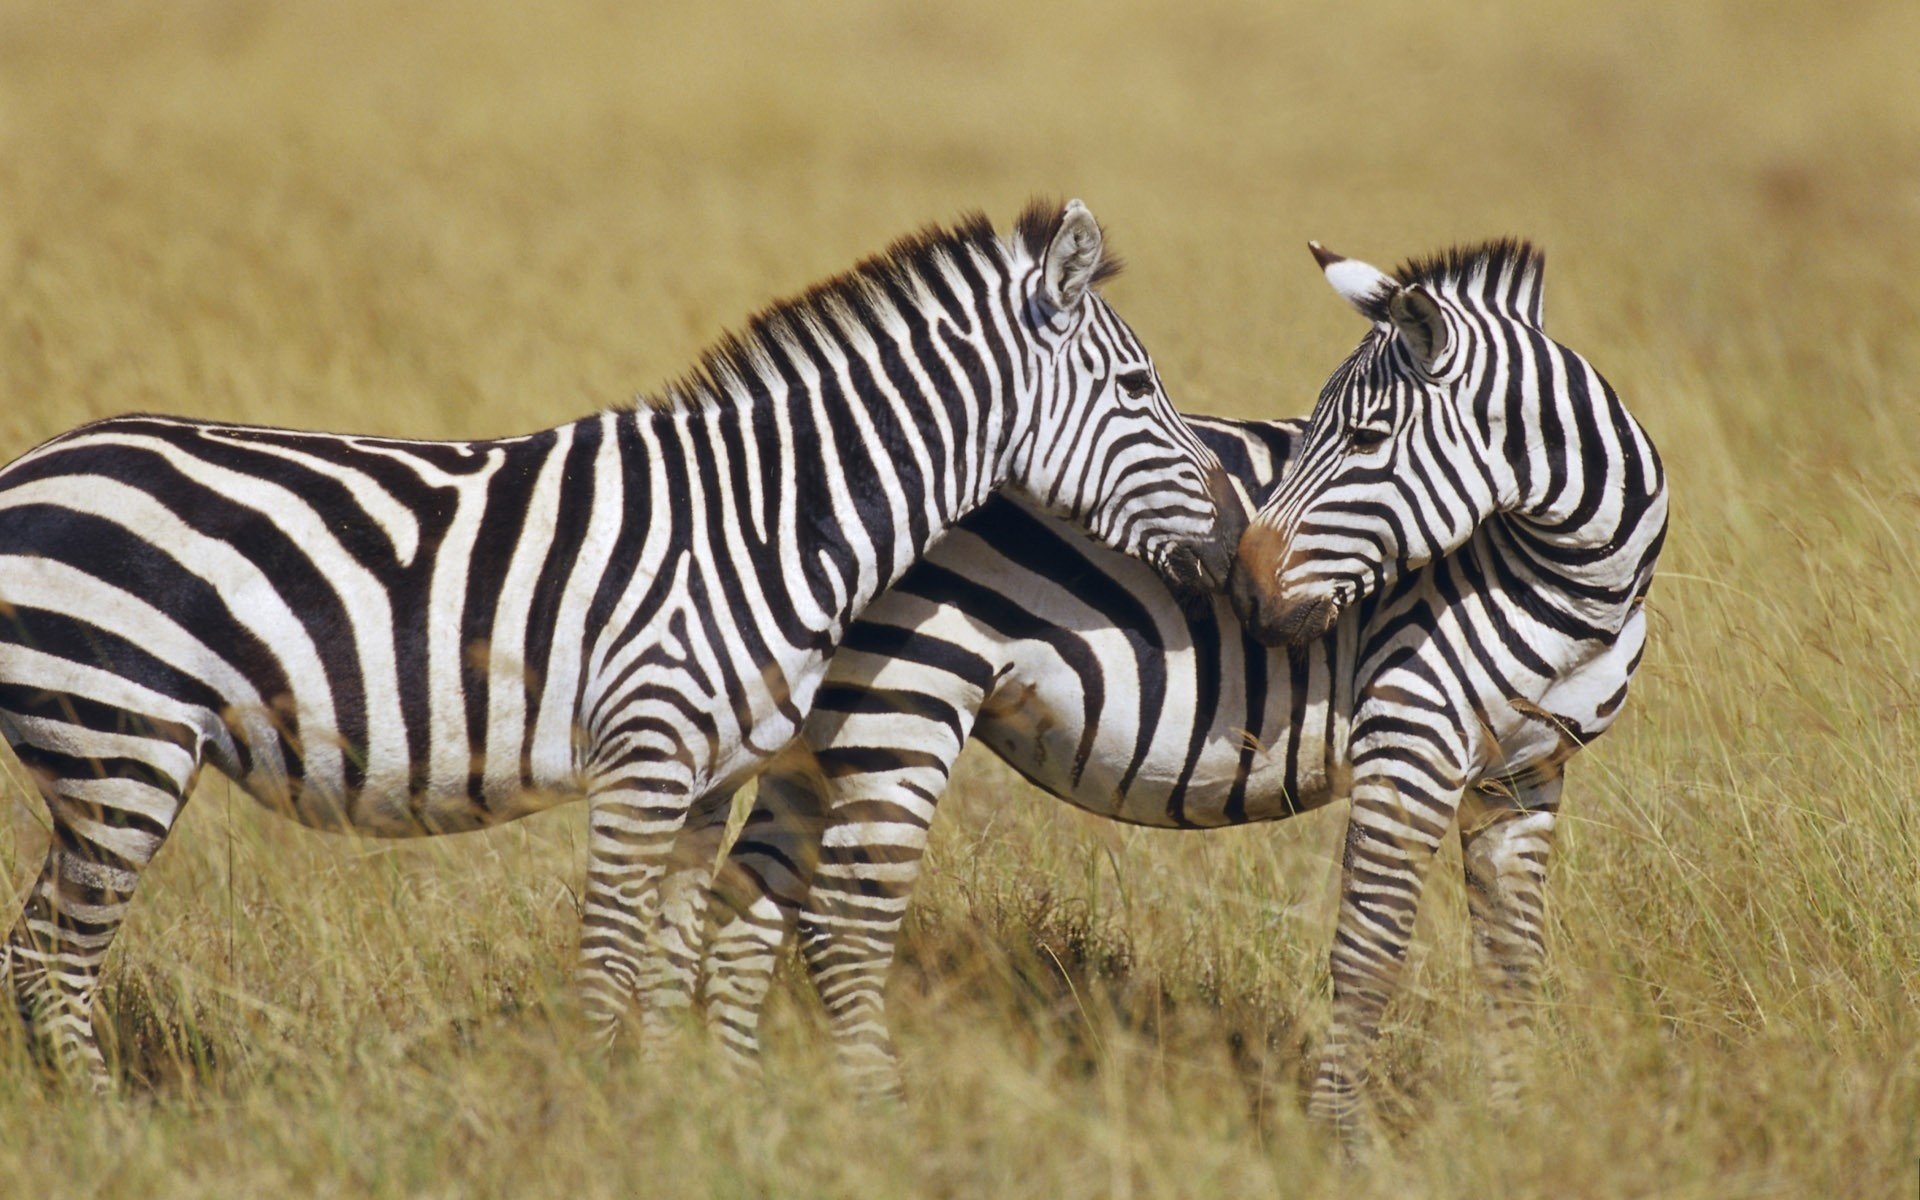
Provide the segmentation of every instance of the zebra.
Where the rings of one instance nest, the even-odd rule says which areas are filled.
[[[455,443],[339,435],[141,415],[101,420],[52,439],[0,470],[0,727],[51,813],[52,840],[0,964],[38,1048],[99,1090],[110,1085],[90,1017],[99,970],[137,883],[209,762],[266,807],[311,827],[383,837],[438,835],[493,826],[584,795],[590,836],[577,986],[593,1037],[609,1043],[640,992],[672,990],[672,973],[649,972],[664,876],[688,816],[763,766],[802,724],[833,650],[857,615],[964,515],[1003,485],[1188,589],[1223,586],[1246,514],[1219,463],[1174,412],[1145,349],[1095,290],[1117,267],[1089,209],[1034,203],[1004,241],[980,214],[924,230],[751,320],[657,398],[525,436]]]
[[[714,923],[703,968],[709,1021],[723,1049],[745,1065],[757,1055],[757,1020],[784,940],[797,921],[807,971],[826,1003],[842,1068],[864,1092],[897,1093],[901,1080],[884,1013],[884,983],[936,806],[963,744],[973,735],[1039,788],[1091,813],[1150,827],[1205,829],[1279,819],[1351,799],[1332,964],[1333,1010],[1308,1110],[1361,1141],[1367,1052],[1405,956],[1424,870],[1451,825],[1463,850],[1476,977],[1487,996],[1486,1067],[1493,1101],[1510,1105],[1518,1093],[1512,1045],[1530,1021],[1541,963],[1544,878],[1567,758],[1614,723],[1646,643],[1645,597],[1666,525],[1665,481],[1653,444],[1588,362],[1541,332],[1542,254],[1525,242],[1498,241],[1409,262],[1393,275],[1314,249],[1328,281],[1373,324],[1304,422],[1192,422],[1258,507],[1234,567],[1231,599],[1191,613],[1147,570],[1071,538],[1056,520],[1004,500],[982,507],[851,628],[802,733],[811,757],[788,759],[762,779],[753,810],[714,883]]]

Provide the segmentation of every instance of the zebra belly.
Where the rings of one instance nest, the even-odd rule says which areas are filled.
[[[1257,751],[1249,762],[1243,760],[1238,736],[1211,738],[1189,772],[1184,747],[1148,761],[1130,781],[1122,778],[1122,762],[1096,754],[1076,779],[1071,766],[1075,739],[1063,733],[1047,733],[1038,738],[983,720],[978,730],[981,740],[1032,783],[1083,811],[1127,823],[1160,828],[1213,828],[1283,819],[1326,804],[1338,796],[1327,771],[1305,777],[1288,769],[1283,757]]]
[[[1275,820],[1325,804],[1344,794],[1345,724],[1330,698],[1324,654],[1297,663],[1283,654],[1249,653],[1235,636],[1211,662],[1204,687],[1197,666],[1202,660],[1192,645],[1176,646],[1162,658],[1166,677],[1153,711],[1139,703],[1138,682],[1117,675],[1126,657],[1101,653],[1098,660],[1113,670],[1097,704],[1087,678],[1058,670],[1046,654],[1016,655],[1015,663],[975,727],[976,736],[1036,785],[1086,811],[1129,823],[1166,828],[1206,828]]]
[[[1537,702],[1505,705],[1506,719],[1496,724],[1499,758],[1488,773],[1499,777],[1556,769],[1580,749],[1610,727],[1623,707],[1627,688],[1644,649],[1646,633],[1645,610],[1635,610],[1612,643],[1599,649],[1548,686]]]
[[[229,708],[226,719],[84,664],[50,664],[47,657],[15,645],[0,645],[0,681],[10,698],[0,713],[0,733],[24,761],[38,761],[50,753],[76,762],[102,758],[180,761],[166,772],[185,790],[207,761],[265,808],[312,828],[387,837],[409,837],[482,828],[542,810],[572,797],[531,789],[502,803],[484,803],[465,791],[395,788],[351,790],[307,781],[299,752],[270,736],[250,738],[239,713]],[[105,722],[93,719],[102,708],[115,715]],[[63,667],[58,683],[46,668]]]
[[[448,794],[429,791],[361,792],[346,797],[303,786],[273,788],[251,780],[241,781],[243,789],[266,809],[317,830],[383,838],[410,838],[472,831],[504,824],[581,798],[580,791],[562,792],[531,788],[514,794],[502,802],[487,802],[462,792]]]
[[[48,560],[0,556],[0,601],[10,618],[0,633],[0,714],[12,714],[3,729],[16,751],[53,753],[75,759],[117,755],[112,748],[128,737],[177,748],[192,764],[178,779],[189,783],[203,761],[229,777],[263,806],[311,827],[391,838],[484,828],[543,810],[580,793],[571,777],[536,778],[524,750],[509,763],[507,786],[486,776],[484,751],[467,748],[464,698],[438,696],[431,706],[455,711],[461,730],[457,770],[436,770],[434,755],[414,761],[403,729],[373,740],[345,737],[331,719],[332,697],[292,689],[262,690],[258,671],[234,662],[144,599]],[[86,601],[84,624],[58,613],[77,594]],[[430,681],[403,679],[403,686],[427,691]]]

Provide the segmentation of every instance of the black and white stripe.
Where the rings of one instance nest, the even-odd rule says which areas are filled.
[[[1495,1089],[1511,1093],[1506,1032],[1527,1018],[1539,959],[1543,877],[1565,759],[1615,720],[1646,638],[1642,599],[1666,525],[1660,464],[1644,434],[1589,365],[1539,332],[1540,256],[1505,242],[1363,278],[1362,300],[1378,324],[1334,376],[1309,423],[1195,423],[1263,509],[1236,568],[1241,604],[1258,633],[1293,632],[1300,643],[1273,651],[1245,637],[1224,604],[1191,619],[1148,571],[1091,547],[1075,548],[1056,522],[1003,502],[982,508],[861,618],[834,664],[803,735],[814,757],[792,759],[764,777],[754,814],[716,884],[724,915],[707,957],[709,1016],[730,1048],[748,1057],[775,954],[804,897],[805,960],[831,1011],[844,1062],[868,1088],[898,1085],[883,1013],[883,982],[935,807],[966,738],[975,735],[1041,788],[1095,814],[1166,828],[1203,828],[1277,819],[1345,797],[1355,800],[1333,961],[1336,1006],[1313,1108],[1351,1129],[1368,1045],[1403,958],[1425,863],[1451,825],[1465,850],[1478,970],[1489,992]],[[1415,288],[1443,316],[1444,340],[1395,322]],[[1341,599],[1314,616],[1318,595]]]
[[[1076,536],[1066,523],[998,497],[971,515],[854,624],[831,666],[799,745],[762,776],[752,813],[715,883],[717,922],[707,946],[704,984],[708,1019],[725,1048],[744,1061],[757,1055],[757,1021],[783,945],[807,898],[808,959],[831,1011],[844,1060],[866,1088],[890,1089],[897,1079],[882,1013],[883,986],[934,812],[963,746],[977,736],[1036,785],[1087,811],[1138,824],[1197,829],[1275,819],[1326,798],[1340,711],[1324,661],[1278,654],[1244,638],[1224,603],[1185,605],[1149,569]],[[1271,491],[1303,427],[1302,421],[1249,422],[1190,417],[1190,423],[1256,505]]]
[[[1029,211],[1006,243],[981,218],[924,233],[756,319],[657,404],[604,413],[526,437],[452,444],[343,436],[142,416],[102,421],[54,439],[0,471],[0,729],[44,794],[55,836],[1,964],[22,1007],[65,1062],[103,1081],[88,1010],[99,967],[143,868],[161,846],[203,764],[211,763],[266,805],[313,826],[387,837],[490,827],[571,795],[589,798],[591,859],[584,903],[582,982],[590,1016],[607,1035],[636,990],[654,989],[665,1008],[690,987],[692,960],[652,954],[665,871],[696,853],[680,835],[689,807],[752,774],[799,729],[835,647],[858,613],[989,492],[1005,483],[1188,587],[1221,582],[1245,518],[1216,462],[1172,411],[1143,349],[1092,288],[1110,271],[1092,215],[1079,203]]]
[[[1448,828],[1459,828],[1475,927],[1474,963],[1493,999],[1490,1026],[1497,1046],[1528,1020],[1541,951],[1544,874],[1561,787],[1561,762],[1616,717],[1646,640],[1644,600],[1666,532],[1668,503],[1662,466],[1650,439],[1592,365],[1542,332],[1542,255],[1527,243],[1504,241],[1409,263],[1392,275],[1313,247],[1328,280],[1374,327],[1325,388],[1290,472],[1245,537],[1235,567],[1235,603],[1259,637],[1307,646],[1328,629],[1359,624],[1350,753],[1352,809],[1345,847],[1341,906],[1332,957],[1333,1011],[1312,1095],[1312,1112],[1352,1133],[1362,1125],[1369,1050],[1404,960],[1426,870]],[[1496,1087],[1507,1091],[1503,1056],[1495,1055]]]

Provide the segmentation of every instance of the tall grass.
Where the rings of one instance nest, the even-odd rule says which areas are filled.
[[[1031,191],[1084,195],[1134,264],[1109,290],[1191,409],[1252,415],[1300,413],[1360,330],[1311,269],[1306,238],[1383,263],[1460,239],[1524,232],[1549,247],[1548,328],[1605,370],[1662,446],[1675,488],[1675,527],[1652,600],[1654,643],[1621,726],[1572,766],[1551,898],[1551,964],[1527,1110],[1499,1120],[1480,1104],[1457,857],[1442,860],[1382,1051],[1383,1109],[1398,1134],[1374,1161],[1343,1175],[1299,1110],[1299,1066],[1324,1017],[1338,812],[1259,829],[1181,836],[1108,827],[1035,795],[985,756],[969,758],[942,813],[896,993],[913,1094],[897,1111],[861,1112],[830,1083],[820,1019],[794,977],[776,996],[767,1084],[742,1089],[695,1047],[660,1068],[583,1054],[568,1001],[584,814],[566,809],[491,833],[394,846],[315,835],[260,813],[216,779],[202,787],[148,880],[110,963],[100,1012],[128,1086],[105,1103],[46,1085],[14,1032],[0,1038],[0,1194],[199,1195],[1622,1195],[1697,1196],[1912,1195],[1920,1165],[1920,589],[1920,94],[1908,61],[1920,31],[1915,5],[1458,7],[1114,3],[956,11],[914,5],[386,6],[340,3],[0,8],[0,452],[10,455],[84,419],[137,408],[405,434],[484,435],[552,424],[673,376],[723,326],[923,222],[978,205],[1004,223]],[[8,759],[0,847],[15,910],[44,848],[44,817]]]

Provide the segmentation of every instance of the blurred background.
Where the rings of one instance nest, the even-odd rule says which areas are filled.
[[[985,7],[858,4],[452,6],[337,4],[9,5],[0,18],[0,122],[7,403],[0,436],[18,448],[86,415],[153,403],[200,413],[469,436],[548,423],[627,396],[677,371],[726,324],[926,222],[978,207],[1004,224],[1032,193],[1083,196],[1138,268],[1113,292],[1195,409],[1263,414],[1299,412],[1355,334],[1350,317],[1316,290],[1306,239],[1383,263],[1457,240],[1523,233],[1548,247],[1555,329],[1611,366],[1597,337],[1710,373],[1799,341],[1876,343],[1912,326],[1912,291],[1899,287],[1920,221],[1920,109],[1910,67],[1920,16],[1906,3],[1526,5],[1106,4]],[[1623,379],[1648,419],[1665,421],[1659,376]]]
[[[489,835],[379,848],[295,830],[208,783],[157,868],[109,967],[108,997],[144,1107],[101,1106],[44,1088],[14,1039],[0,1062],[0,1179],[213,1195],[291,1187],[354,1194],[1195,1194],[1338,1187],[1346,1194],[1912,1195],[1920,1044],[1920,714],[1916,512],[1920,512],[1920,4],[1884,2],[1460,5],[1208,2],[1061,5],[340,3],[0,4],[0,458],[87,419],[135,409],[417,436],[478,437],[553,425],[671,379],[726,327],[925,223],[980,208],[1004,228],[1031,194],[1083,197],[1131,265],[1107,290],[1190,410],[1248,416],[1299,415],[1363,330],[1310,263],[1307,239],[1384,266],[1453,242],[1520,233],[1547,248],[1547,329],[1606,373],[1666,455],[1676,501],[1649,658],[1620,728],[1573,766],[1555,881],[1553,959],[1534,1106],[1507,1124],[1477,1108],[1459,884],[1437,869],[1412,982],[1383,1049],[1395,1149],[1361,1175],[1338,1174],[1301,1118],[1291,1073],[1322,1018],[1338,814],[1204,837],[1122,830],[1067,812],[976,757],[944,810],[902,987],[903,1044],[919,1087],[905,1111],[874,1118],[819,1079],[820,1035],[798,993],[784,997],[772,1086],[746,1096],[695,1060],[671,1076],[580,1054],[563,1019],[583,816],[577,807]],[[10,759],[0,849],[16,898],[41,857],[42,820]]]

